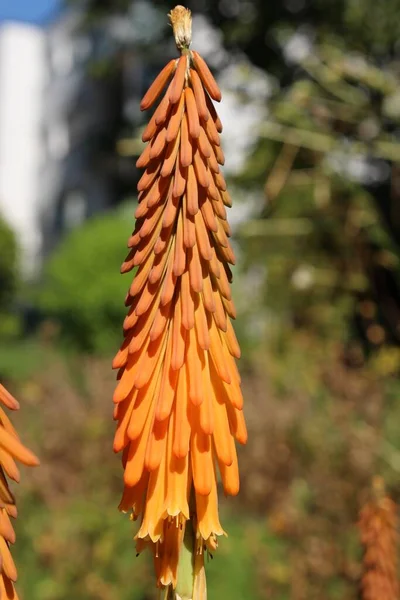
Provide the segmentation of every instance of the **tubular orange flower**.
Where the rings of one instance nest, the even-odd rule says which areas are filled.
[[[230,231],[226,218],[226,207],[232,205],[219,167],[225,162],[219,136],[222,126],[212,102],[221,98],[219,88],[205,62],[198,54],[189,50],[191,39],[191,18],[189,10],[178,5],[169,15],[181,56],[163,69],[143,98],[141,109],[152,106],[166,85],[166,91],[142,137],[148,144],[136,164],[145,170],[138,184],[139,200],[134,231],[128,242],[130,251],[120,270],[124,273],[138,267],[126,298],[129,309],[124,325],[124,341],[113,362],[119,379],[114,395],[114,417],[118,422],[114,443],[115,452],[123,451],[124,490],[119,509],[132,512],[134,519],[141,517],[141,524],[136,537],[138,553],[147,545],[153,551],[158,587],[175,587],[176,597],[205,597],[205,583],[203,561],[204,548],[215,550],[218,536],[224,533],[219,520],[216,465],[226,494],[238,494],[239,476],[235,441],[245,444],[247,437],[239,375],[235,361],[240,351],[230,319],[236,317],[230,289],[234,256],[229,240]],[[187,583],[184,567],[187,552],[191,553],[191,574]]]
[[[18,483],[20,478],[19,470],[16,464],[16,460],[28,466],[37,466],[39,462],[35,455],[21,443],[15,430],[3,409],[0,407],[0,558],[0,600],[19,600],[13,584],[17,578],[17,571],[9,549],[10,545],[15,542],[15,534],[9,517],[16,518],[17,514],[14,497],[9,488],[6,475]],[[0,402],[10,409],[16,411],[19,407],[19,403],[0,383]]]
[[[361,539],[365,550],[363,563],[364,569],[361,585],[363,600],[397,600],[399,596],[399,587],[397,571],[397,508],[394,502],[385,495],[384,484],[380,477],[376,477],[373,482],[373,497],[370,502],[365,505],[361,511],[359,524],[361,532]]]

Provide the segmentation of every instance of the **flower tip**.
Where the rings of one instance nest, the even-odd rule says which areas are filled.
[[[38,457],[31,451],[24,447],[24,452],[23,456],[19,457],[17,457],[20,461],[21,462],[27,466],[34,467],[40,466],[40,462]]]
[[[20,406],[19,402],[12,396],[4,386],[0,384],[0,402],[2,402],[8,408],[12,410],[17,410],[21,407]]]
[[[192,39],[192,22],[191,11],[181,5],[177,5],[174,9],[172,9],[168,15],[173,29],[176,45],[179,50],[187,49],[190,47]]]
[[[24,448],[24,458],[23,462],[21,459],[21,462],[27,466],[30,466],[35,467],[40,466],[40,461],[38,457],[29,449],[25,447]]]

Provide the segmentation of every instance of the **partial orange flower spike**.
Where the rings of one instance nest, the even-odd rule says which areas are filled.
[[[21,443],[17,434],[9,419],[2,408],[0,408],[0,560],[0,600],[19,600],[14,585],[17,578],[17,571],[10,550],[10,545],[15,543],[15,533],[9,517],[16,518],[17,514],[14,497],[9,488],[6,476],[19,483],[20,475],[16,460],[28,466],[37,466],[39,462],[36,456]],[[0,402],[11,410],[19,409],[19,403],[0,383]]]
[[[204,60],[191,49],[191,12],[178,5],[169,15],[180,56],[166,65],[143,98],[140,108],[147,109],[161,97],[142,138],[147,144],[136,164],[145,170],[138,184],[138,204],[135,228],[128,242],[130,251],[120,270],[124,273],[137,268],[126,298],[128,313],[124,323],[124,341],[112,364],[118,371],[118,382],[114,394],[116,429],[114,451],[122,451],[125,485],[120,507],[121,511],[131,511],[133,519],[141,519],[136,539],[138,552],[147,547],[153,552],[157,584],[168,595],[172,587],[176,598],[206,598],[203,551],[216,551],[218,536],[224,534],[218,514],[217,477],[221,480],[224,492],[233,496],[239,492],[239,472],[235,441],[245,445],[247,438],[239,373],[235,362],[241,353],[231,321],[236,315],[230,288],[232,277],[230,266],[235,260],[229,237],[226,208],[231,202],[220,167],[224,162],[220,136],[222,125],[213,103],[221,99],[220,89]]]
[[[361,510],[359,524],[361,535],[361,540],[364,547],[363,572],[361,583],[361,600],[398,600],[400,591],[399,587],[397,565],[398,539],[398,526],[397,507],[393,501],[385,494],[384,483],[381,477],[375,477],[373,481],[372,498]]]

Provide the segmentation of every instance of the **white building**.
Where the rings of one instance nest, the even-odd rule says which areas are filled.
[[[43,103],[43,92],[46,76],[45,45],[45,33],[37,27],[28,24],[11,22],[0,25],[0,214],[16,232],[22,251],[23,270],[28,275],[34,272],[41,245],[41,234],[38,219],[40,200],[40,173],[42,161],[42,145],[41,122],[44,108]]]
[[[33,277],[41,266],[43,257],[55,247],[63,233],[94,213],[106,209],[114,199],[112,182],[102,165],[92,164],[93,149],[107,124],[107,118],[110,113],[110,94],[88,76],[88,61],[94,49],[93,39],[87,34],[77,35],[80,18],[79,11],[65,11],[56,21],[43,28],[23,23],[6,22],[0,25],[0,214],[15,231],[22,253],[21,267],[25,276]]]

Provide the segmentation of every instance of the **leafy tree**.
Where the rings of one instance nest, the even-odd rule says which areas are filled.
[[[18,327],[18,320],[16,316],[12,314],[11,308],[15,300],[19,281],[18,256],[18,250],[15,236],[13,232],[6,222],[0,218],[0,335],[9,335],[15,332]]]

